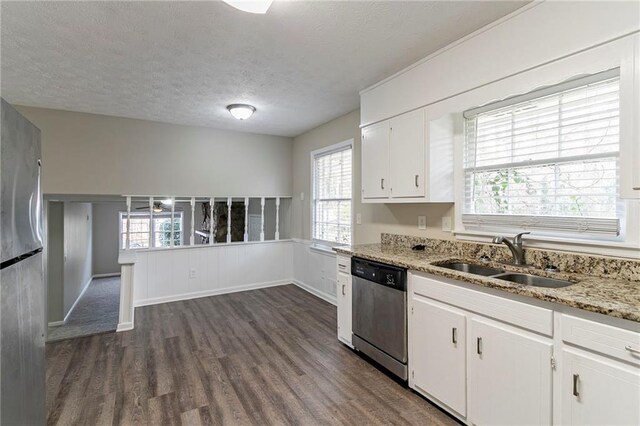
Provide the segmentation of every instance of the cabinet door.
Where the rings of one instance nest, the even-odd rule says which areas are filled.
[[[562,424],[573,425],[640,425],[640,372],[638,368],[631,367],[619,362],[570,350],[564,349],[562,353]]]
[[[389,122],[385,121],[364,128],[362,132],[362,195],[365,199],[388,198],[390,185],[388,174],[389,162]]]
[[[425,197],[425,111],[422,109],[399,116],[390,120],[390,161],[389,165],[391,186],[391,196],[394,198]]]
[[[338,285],[337,290],[337,307],[338,339],[351,346],[352,342],[352,328],[351,283],[351,276],[343,273],[339,272],[337,281]]]
[[[413,307],[411,316],[412,336],[412,353],[410,358],[413,380],[413,386],[440,401],[464,417],[466,413],[466,316],[462,311],[414,294],[412,301]]]
[[[515,328],[492,321],[475,318],[469,321],[468,336],[468,419],[473,423],[479,425],[499,424],[508,425],[539,425],[550,424],[552,420],[551,403],[552,399],[551,370],[552,343]]]

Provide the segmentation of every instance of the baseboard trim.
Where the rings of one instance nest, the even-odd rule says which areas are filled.
[[[48,327],[55,327],[59,326],[64,325],[64,321],[55,321],[47,323]]]
[[[165,303],[199,298],[232,293],[252,290],[291,284],[294,284],[293,280],[280,280],[274,281],[244,285],[235,287],[230,287],[219,289],[215,289],[197,292],[187,293],[169,296],[139,300],[134,302],[134,307],[139,307]]]
[[[88,281],[84,286],[81,292],[74,302],[70,309],[67,313],[64,318],[63,323],[66,323],[67,320],[70,315],[73,311],[84,294],[93,280],[93,276],[91,276]]]
[[[312,294],[315,296],[320,298],[335,306],[337,305],[337,301],[336,297],[324,292],[320,291],[313,287],[298,280],[291,280],[295,285]]]
[[[120,332],[132,330],[134,329],[133,323],[131,322],[127,322],[125,323],[119,323],[117,326],[116,332]]]
[[[115,273],[110,273],[98,274],[94,274],[92,277],[92,279],[99,278],[105,278],[112,277],[121,276],[121,273],[119,272]]]

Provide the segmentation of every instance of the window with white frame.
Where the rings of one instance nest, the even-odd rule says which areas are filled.
[[[614,239],[620,234],[626,206],[619,198],[619,68],[563,83],[464,112],[466,140],[464,153],[465,199],[462,218],[465,229],[490,230],[531,230],[541,234],[579,237],[593,239]]]
[[[129,238],[129,249],[149,248],[151,243],[151,247],[171,247],[171,233],[172,220],[170,212],[154,213],[152,217],[148,212],[132,212],[130,217]],[[178,246],[182,245],[183,237],[183,212],[174,212],[173,223],[173,236],[174,246]],[[120,245],[122,249],[126,249],[127,239],[127,212],[120,212]]]
[[[351,244],[352,238],[352,141],[348,141],[324,149],[312,152],[312,240],[333,244]]]

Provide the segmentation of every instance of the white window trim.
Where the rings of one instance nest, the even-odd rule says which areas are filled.
[[[334,151],[338,151],[349,147],[352,151],[351,159],[352,161],[351,168],[352,172],[351,183],[352,190],[351,197],[351,244],[354,245],[354,236],[355,232],[354,223],[354,168],[355,161],[354,148],[354,139],[353,138],[325,147],[311,151],[310,156],[310,190],[309,195],[310,216],[309,220],[310,230],[311,249],[326,252],[332,252],[332,248],[343,245],[343,244],[313,238],[314,226],[314,213],[315,215],[314,200],[315,167],[314,158],[318,155],[328,154]]]
[[[122,229],[122,223],[123,219],[127,219],[127,211],[119,211],[119,232],[118,236],[119,238],[118,245],[120,250],[125,250],[127,249],[122,247],[122,235],[126,234],[126,230]],[[178,219],[181,221],[180,242],[180,246],[175,246],[172,248],[184,246],[184,212],[180,211],[174,211],[174,220]],[[149,246],[151,247],[133,248],[129,250],[138,250],[161,249],[169,249],[173,247],[163,247]],[[135,216],[146,216],[151,218],[150,212],[131,212],[131,218],[135,218]],[[166,212],[162,213],[153,213],[154,220],[158,215],[163,216],[170,216],[170,212]],[[150,235],[153,236],[155,231],[153,221],[150,221]],[[151,238],[151,242],[155,241],[154,238]]]
[[[640,107],[634,96],[635,81],[640,81],[640,67],[634,67],[633,41],[627,37],[538,67],[485,85],[432,105],[433,116],[453,114],[461,129],[463,120],[462,112],[474,107],[519,94],[525,93],[540,87],[556,84],[579,75],[592,74],[608,69],[620,67],[620,112],[621,128],[620,155],[622,160],[630,158],[633,140],[637,140],[639,130],[631,123]],[[562,251],[640,259],[640,201],[626,198],[626,217],[621,226],[625,236],[619,241],[604,241],[575,239],[567,237],[532,235],[525,236],[525,245],[529,247]],[[490,243],[495,233],[472,230],[466,230],[462,222],[462,215],[464,203],[464,182],[463,159],[464,134],[455,132],[454,143],[455,220],[453,234],[459,240]],[[620,185],[629,185],[628,179],[620,178]],[[621,169],[626,164],[621,160]],[[504,235],[510,235],[506,230]]]

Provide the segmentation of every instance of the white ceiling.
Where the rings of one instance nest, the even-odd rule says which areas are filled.
[[[458,39],[522,6],[524,2],[494,1],[353,1],[275,1],[266,15],[255,15],[238,11],[221,2],[1,2],[1,94],[10,103],[268,134],[294,136],[357,108],[359,104],[359,91]],[[238,122],[225,111],[226,104],[251,103],[258,109],[249,121]]]

